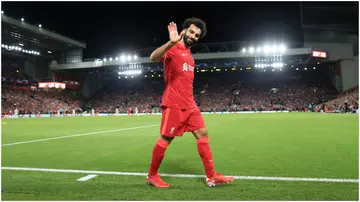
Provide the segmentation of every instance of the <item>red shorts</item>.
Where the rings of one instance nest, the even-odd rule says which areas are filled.
[[[205,124],[202,116],[200,111],[198,107],[196,107],[192,109],[185,109],[187,110],[182,109],[162,107],[162,118],[160,130],[160,134],[169,137],[182,136],[184,132],[190,132],[201,128],[205,128]]]

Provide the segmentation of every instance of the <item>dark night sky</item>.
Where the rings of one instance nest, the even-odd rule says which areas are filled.
[[[197,2],[73,2],[2,2],[2,9],[6,15],[19,19],[24,16],[26,22],[36,25],[41,23],[44,28],[87,43],[87,48],[84,52],[85,58],[116,55],[124,51],[159,46],[168,40],[167,26],[169,22],[174,21],[180,26],[185,18],[195,16],[203,19],[207,23],[208,34],[201,42],[247,41],[252,40],[260,41],[271,40],[280,40],[292,42],[301,42],[300,7],[300,2]]]

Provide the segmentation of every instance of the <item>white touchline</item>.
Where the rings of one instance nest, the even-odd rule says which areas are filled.
[[[88,175],[84,177],[78,179],[77,181],[86,181],[91,179],[97,176],[98,175]]]
[[[62,169],[37,168],[17,167],[2,167],[1,170],[7,170],[30,171],[47,172],[68,173],[83,173],[87,174],[108,175],[114,175],[135,176],[147,176],[147,173],[133,172],[129,172],[107,171],[100,171],[84,170]],[[301,181],[322,182],[326,182],[349,183],[359,183],[359,179],[350,179],[328,178],[310,178],[288,177],[281,177],[259,176],[235,176],[234,175],[235,179],[252,180],[276,181]],[[205,175],[183,174],[161,174],[159,175],[169,177],[188,178],[205,178]]]
[[[148,125],[146,126],[142,126],[136,127],[126,128],[111,130],[94,132],[78,134],[71,135],[65,136],[61,136],[50,138],[46,138],[42,139],[34,140],[19,142],[10,143],[1,145],[2,146],[9,146],[23,144],[38,142],[53,140],[59,139],[70,138],[75,137],[92,135],[99,134],[115,132],[122,131],[134,130],[136,129],[147,128],[157,126],[159,125]]]

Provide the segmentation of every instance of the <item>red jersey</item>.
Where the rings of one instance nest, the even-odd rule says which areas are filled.
[[[165,90],[162,97],[162,101],[161,105],[171,108],[175,108],[188,109],[196,107],[193,94],[193,86],[195,63],[190,50],[183,45],[179,43],[177,43],[167,51],[163,59],[164,69]]]

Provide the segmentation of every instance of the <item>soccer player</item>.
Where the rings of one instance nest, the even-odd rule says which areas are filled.
[[[159,61],[164,63],[164,71],[165,89],[163,94],[161,106],[162,112],[162,117],[160,129],[160,135],[153,149],[151,162],[149,172],[147,178],[148,183],[158,188],[167,188],[170,186],[161,179],[158,170],[163,159],[167,148],[174,138],[178,136],[182,136],[184,132],[191,132],[196,139],[198,152],[202,160],[206,175],[206,184],[211,187],[221,184],[228,183],[234,180],[234,177],[226,177],[219,173],[215,172],[211,148],[210,150],[208,133],[202,116],[200,111],[194,100],[193,91],[194,70],[195,64],[189,48],[200,39],[206,35],[206,26],[205,22],[197,18],[189,18],[184,21],[182,33],[178,34],[177,25],[172,21],[168,26],[169,38],[171,39],[165,44],[153,51],[150,57],[151,61]]]
[[[139,108],[135,107],[135,115],[138,116],[138,109]]]

